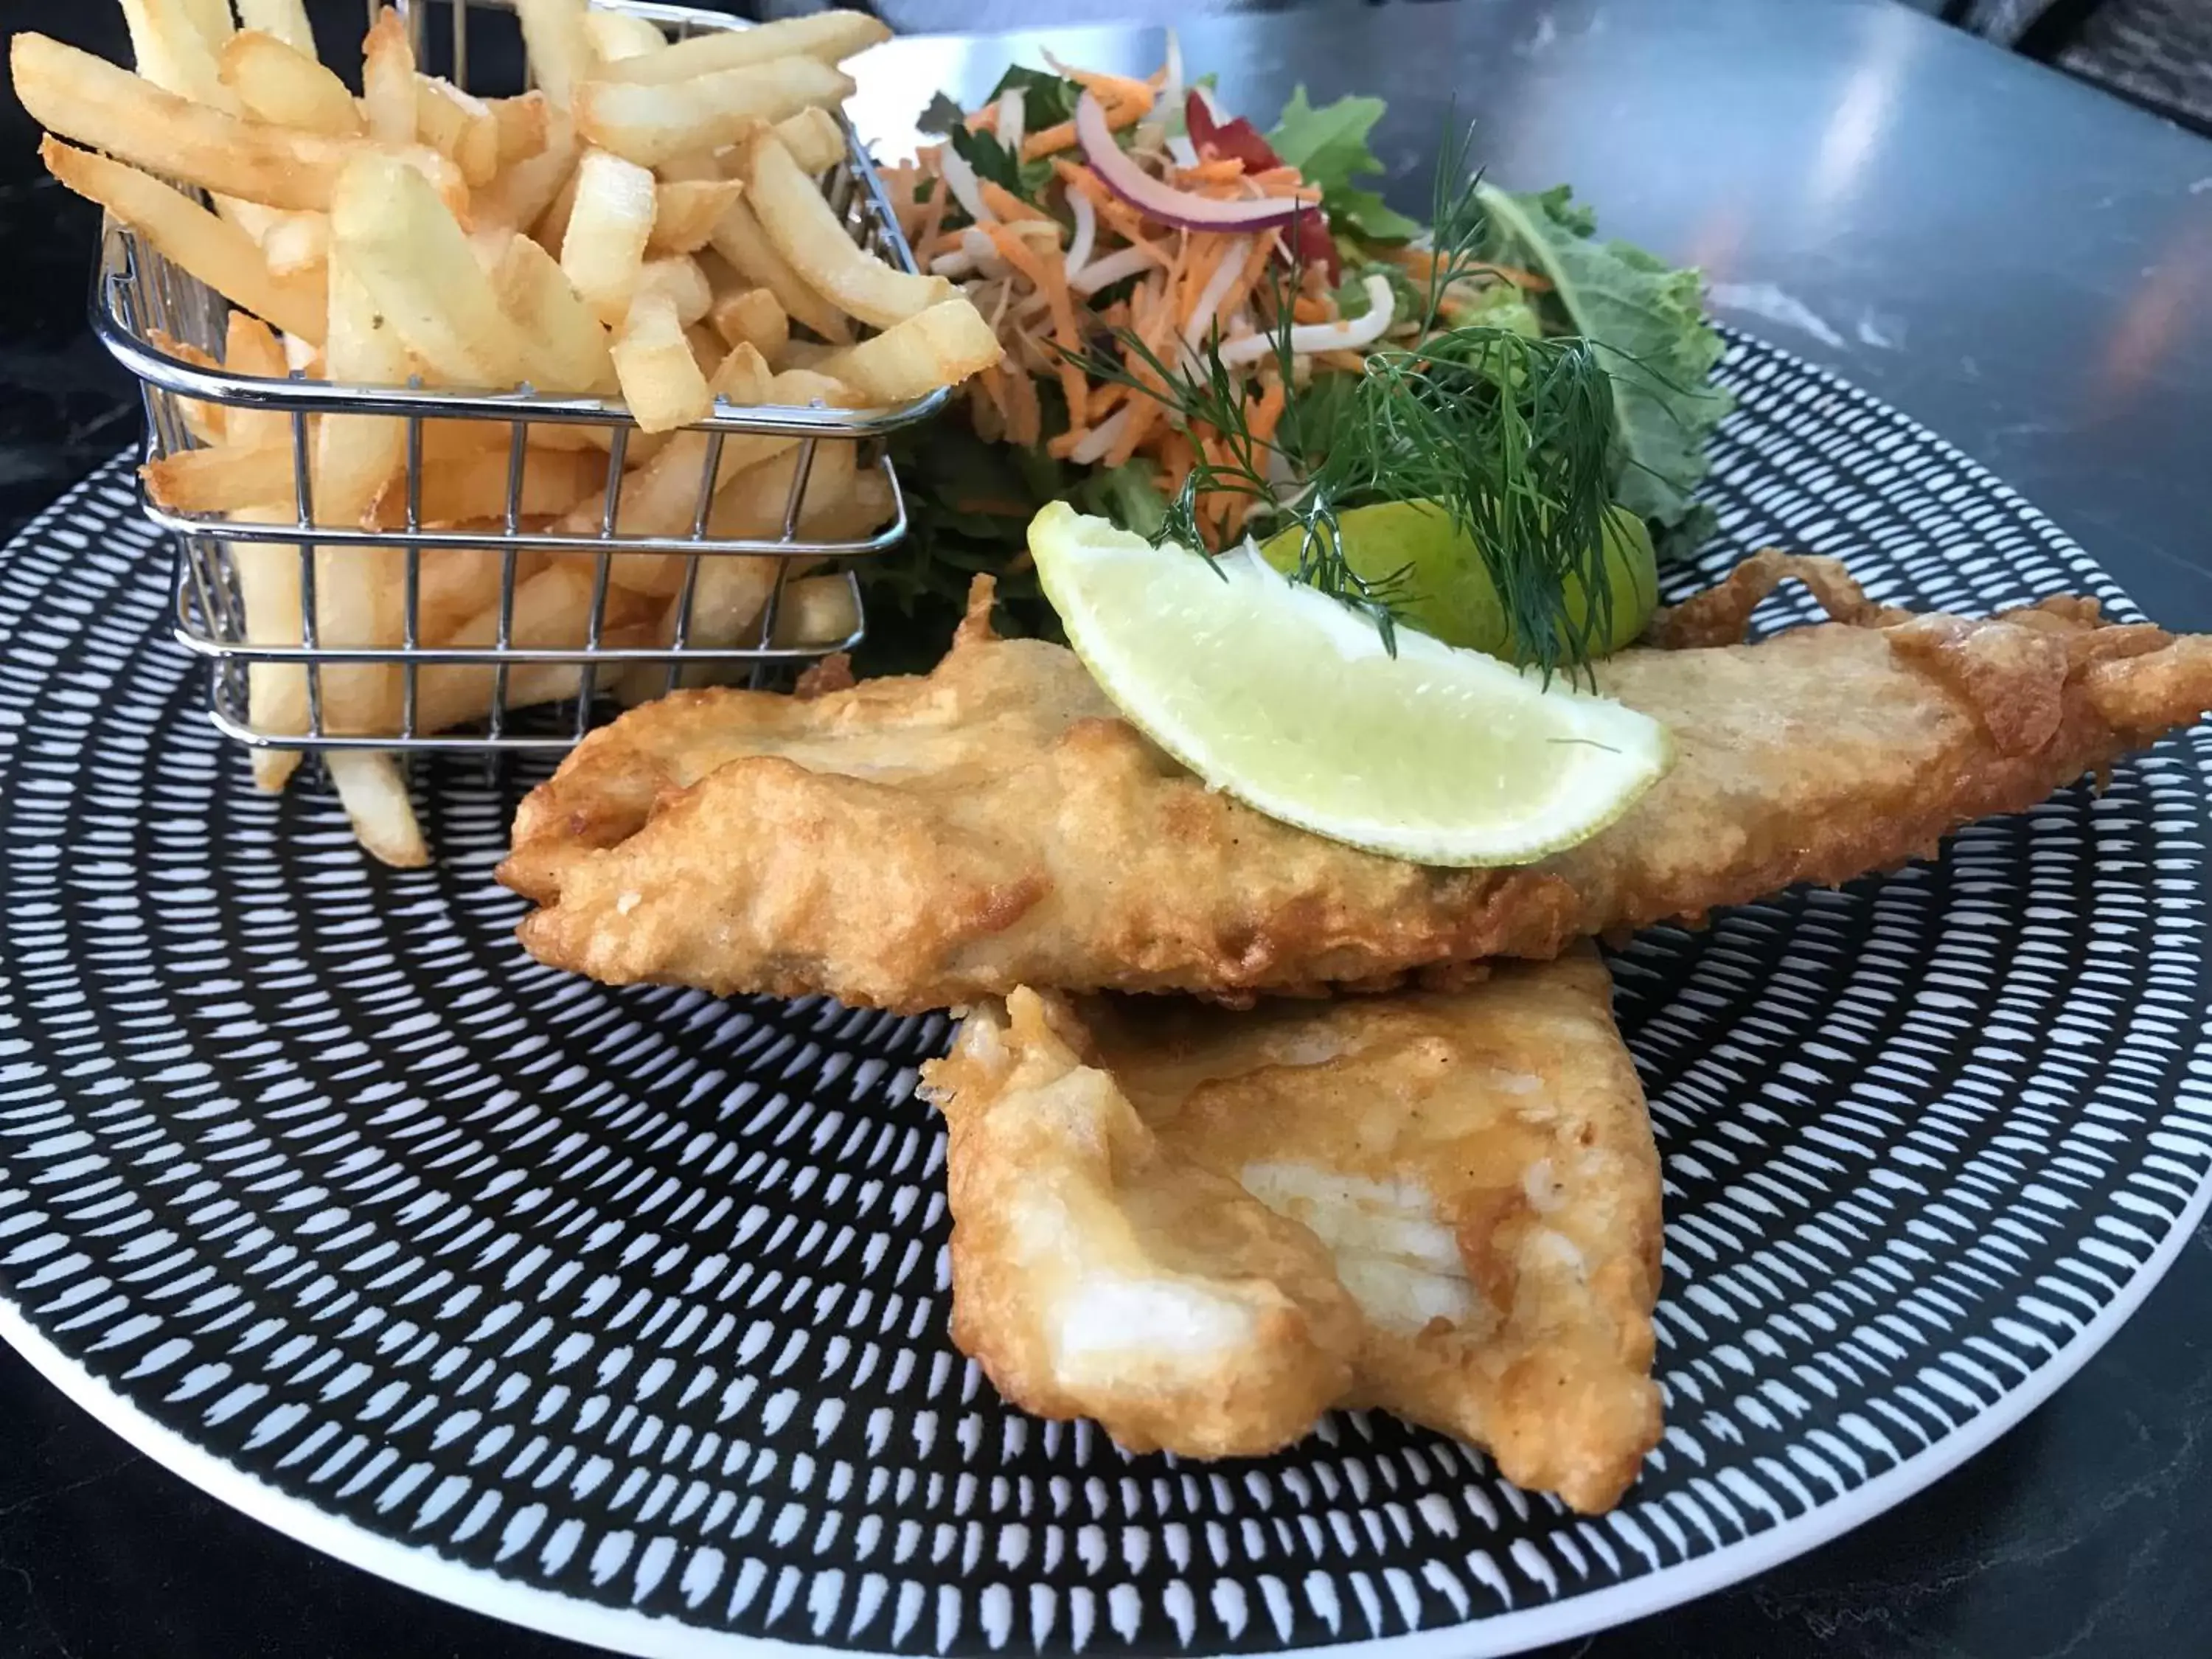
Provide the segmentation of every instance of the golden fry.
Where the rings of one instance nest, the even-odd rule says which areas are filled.
[[[755,131],[746,146],[747,204],[771,242],[800,278],[849,316],[879,327],[887,327],[954,297],[957,291],[947,279],[897,270],[860,247],[816,186],[772,132]]]
[[[372,152],[355,157],[342,175],[331,211],[333,246],[412,349],[439,375],[454,386],[507,388],[526,378],[528,357],[526,343],[501,308],[459,225],[413,169],[389,156]]]
[[[364,150],[364,143],[240,118],[169,93],[134,74],[40,34],[24,31],[10,42],[11,69],[17,92],[29,114],[52,132],[100,149],[125,161],[234,198],[278,208],[328,210],[343,167]],[[466,204],[466,185],[452,163],[423,146],[410,146],[399,155],[455,206]]]
[[[656,185],[656,209],[647,250],[653,253],[692,253],[705,246],[722,215],[745,189],[741,179],[662,181]]]
[[[604,79],[586,82],[575,92],[575,116],[580,131],[588,142],[647,167],[700,149],[713,149],[737,140],[755,120],[777,121],[811,106],[838,104],[854,89],[850,79],[811,58],[793,58],[732,68],[670,83],[648,85]],[[675,50],[626,62],[641,64],[659,62]]]
[[[611,326],[623,320],[635,294],[657,205],[654,181],[647,168],[599,149],[584,153],[576,170],[574,198],[561,238],[561,266],[578,292],[603,322]]]
[[[630,307],[611,349],[625,402],[639,428],[648,433],[659,432],[706,419],[713,413],[713,396],[707,380],[695,361],[673,301],[663,292],[641,293]]]
[[[772,293],[763,288],[751,288],[721,295],[709,309],[709,321],[727,345],[748,344],[771,359],[781,352],[789,342],[789,320]]]
[[[234,93],[248,113],[261,120],[334,137],[360,137],[365,131],[360,110],[343,82],[331,70],[272,34],[248,29],[234,35],[223,49],[218,65],[219,78]]]
[[[324,333],[323,298],[317,283],[300,276],[278,277],[270,271],[261,252],[246,234],[165,184],[136,169],[47,137],[41,142],[40,158],[51,173],[68,189],[100,204],[139,232],[155,249],[188,273],[301,339],[319,343]]]
[[[773,244],[747,203],[741,198],[730,204],[711,235],[713,247],[747,283],[768,289],[790,319],[806,326],[825,341],[842,345],[852,341],[852,328],[843,314],[805,283]]]
[[[874,404],[894,404],[920,397],[940,386],[954,385],[999,361],[1003,350],[990,325],[968,300],[962,296],[938,304],[824,360],[818,366],[822,371],[845,380]]]
[[[668,46],[662,51],[601,65],[600,78],[617,82],[664,85],[691,80],[737,68],[803,58],[835,64],[890,38],[891,31],[877,19],[858,11],[828,11],[799,18],[776,20],[751,28],[703,33]]]

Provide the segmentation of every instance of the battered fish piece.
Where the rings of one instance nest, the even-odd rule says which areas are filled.
[[[1311,1233],[1246,1196],[1235,1182],[1164,1149],[1108,1073],[1086,1064],[1075,1049],[1085,1036],[1065,1002],[1024,989],[966,1020],[951,1055],[925,1067],[925,1095],[940,1105],[948,1123],[947,1176],[955,1294],[951,1325],[955,1345],[978,1358],[1006,1397],[1048,1418],[1096,1417],[1130,1450],[1171,1449],[1200,1456],[1261,1455],[1302,1436],[1351,1387],[1364,1322]]]
[[[1515,869],[1439,870],[1375,856],[1273,821],[1208,788],[1120,718],[1073,653],[1040,641],[995,640],[984,578],[948,657],[930,676],[872,680],[808,698],[728,690],[684,692],[633,711],[588,738],[521,806],[500,879],[538,903],[520,935],[536,957],[610,982],[654,981],[914,1011],[1008,995],[1018,987],[1189,992],[1223,1001],[1423,980],[1448,986],[1462,964],[1496,957],[1553,957],[1575,939],[1687,918],[1807,881],[1832,884],[1934,851],[1942,836],[1975,817],[2021,810],[2212,707],[2212,639],[2100,623],[2094,600],[2063,598],[1990,620],[1910,615],[1871,605],[1833,562],[1760,555],[1720,586],[1657,619],[1655,639],[1595,665],[1600,689],[1670,727],[1678,761],[1613,827],[1540,864]],[[1805,577],[1838,621],[1734,644],[1758,599],[1786,577]]]
[[[1637,1075],[1611,1020],[1607,974],[1587,950],[1550,965],[1505,965],[1474,988],[1325,1003],[1273,1003],[1245,1014],[1180,1002],[1066,1002],[1025,990],[969,1016],[950,1057],[925,1069],[926,1090],[948,1121],[954,1338],[1014,1404],[1047,1416],[1091,1415],[1125,1445],[1200,1455],[1271,1449],[1304,1434],[1326,1404],[1382,1407],[1488,1449],[1505,1478],[1594,1513],[1615,1503],[1661,1432],[1659,1390],[1650,1377],[1661,1236],[1659,1166]],[[1157,1235],[1155,1217],[1210,1190],[1217,1247],[1187,1231],[1172,1266],[1130,1272],[1127,1238]],[[1210,1296],[1304,1311],[1273,1322],[1186,1310],[1194,1285]],[[1328,1289],[1356,1304],[1349,1348]]]

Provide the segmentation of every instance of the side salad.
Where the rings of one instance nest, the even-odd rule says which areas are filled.
[[[966,422],[944,420],[903,441],[915,533],[908,547],[866,573],[873,602],[906,612],[911,626],[872,630],[872,668],[926,665],[977,570],[997,574],[1008,631],[1057,633],[1029,568],[1024,532],[1039,505],[1060,499],[1144,534],[1218,551],[1250,538],[1280,568],[1371,613],[1387,633],[1400,622],[1545,667],[1571,669],[1635,632],[1625,614],[1648,604],[1654,552],[1701,539],[1708,528],[1692,497],[1706,469],[1705,438],[1731,405],[1711,378],[1723,344],[1703,315],[1701,279],[1621,241],[1603,241],[1566,186],[1518,196],[1480,180],[1464,139],[1442,145],[1426,225],[1393,210],[1370,185],[1382,169],[1368,141],[1386,106],[1370,96],[1315,106],[1300,87],[1268,131],[1224,109],[1207,79],[1188,82],[1172,39],[1166,64],[1142,80],[1065,64],[1012,68],[975,110],[936,98],[921,124],[940,139],[885,179],[923,269],[957,283],[991,322],[1007,356],[969,385]]]

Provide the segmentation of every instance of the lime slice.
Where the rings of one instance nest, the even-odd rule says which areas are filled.
[[[1133,724],[1207,782],[1276,819],[1380,854],[1434,866],[1524,864],[1587,837],[1618,817],[1668,766],[1672,750],[1663,726],[1618,703],[1404,629],[1394,659],[1369,620],[1243,553],[1209,562],[1173,544],[1163,548],[1055,502],[1032,520],[1028,541],[1042,584],[1073,646],[1109,697]]]
[[[1399,609],[1406,623],[1451,644],[1518,660],[1504,609],[1488,569],[1472,538],[1455,527],[1444,509],[1431,501],[1382,502],[1344,512],[1339,516],[1339,533],[1346,562],[1356,574],[1373,581],[1404,569],[1410,599]],[[1642,520],[1617,507],[1607,513],[1602,548],[1611,603],[1608,635],[1595,642],[1595,654],[1607,654],[1632,642],[1647,625],[1657,605],[1656,559]],[[1270,564],[1287,573],[1296,569],[1304,532],[1295,525],[1270,538],[1260,550]],[[1565,596],[1570,619],[1579,625],[1588,601],[1580,583],[1570,578]]]

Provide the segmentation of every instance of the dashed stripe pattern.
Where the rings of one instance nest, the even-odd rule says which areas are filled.
[[[2020,817],[1975,827],[1903,874],[1734,910],[1704,934],[1653,929],[1614,959],[1620,1012],[1649,1089],[1667,1170],[1667,1282],[1659,1322],[1669,1430],[1625,1505],[1593,1521],[1500,1483],[1480,1455],[1375,1415],[1342,1414],[1283,1456],[1211,1466],[1122,1455],[1095,1431],[1014,1414],[946,1342],[941,1138],[911,1085],[948,1021],[587,983],[530,963],[509,936],[520,906],[488,879],[526,775],[440,758],[422,775],[439,867],[396,874],[364,861],[326,794],[260,795],[204,719],[200,672],[166,642],[166,553],[137,521],[118,463],[28,528],[0,580],[0,1290],[48,1339],[140,1411],[269,1484],[372,1532],[505,1579],[714,1631],[886,1653],[1264,1651],[1440,1630],[1668,1571],[1742,1538],[1792,1526],[1992,1408],[2121,1293],[2204,1182],[2212,1145],[2203,923],[2209,741],[2198,732]],[[1767,541],[1847,556],[1880,599],[1977,611],[2067,587],[2127,604],[2079,550],[2002,486],[1891,410],[1777,351],[1738,340],[1725,368],[1744,405],[1722,434],[1712,491],[1723,534],[1685,586]]]

